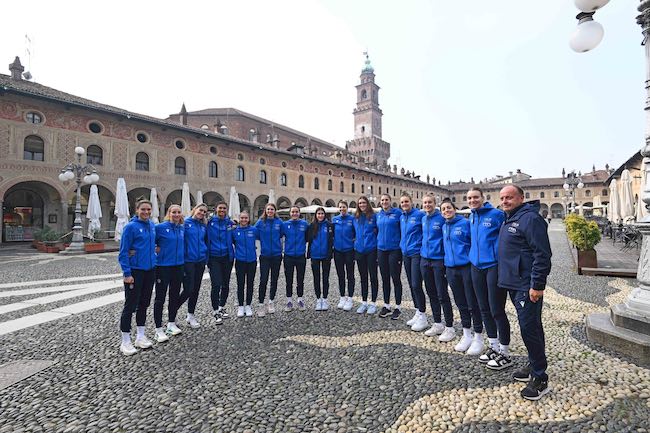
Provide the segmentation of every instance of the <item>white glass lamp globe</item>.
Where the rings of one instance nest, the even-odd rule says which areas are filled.
[[[87,176],[84,176],[82,180],[84,182],[82,183],[88,184],[92,183],[91,180],[91,176],[89,175],[85,175]]]
[[[58,177],[61,182],[66,182],[68,180],[66,174],[66,172],[61,172]]]
[[[74,179],[75,175],[74,174],[71,170],[67,170],[65,173],[67,180],[71,180]]]
[[[90,176],[91,183],[95,183],[98,182],[99,178],[98,174],[96,173],[92,173]]]
[[[593,12],[601,8],[607,4],[610,0],[574,0],[576,7],[580,10],[584,12]]]
[[[75,148],[75,153],[78,155],[83,155],[85,153],[85,149],[83,147],[79,146],[78,146],[76,147]]]
[[[569,190],[569,186],[566,182],[563,186],[564,189],[568,191]]]
[[[579,182],[577,186],[580,190],[581,189],[585,186],[584,185],[581,181],[580,184]]]
[[[592,20],[586,20],[578,24],[579,25],[571,37],[569,43],[570,47],[576,52],[580,53],[589,51],[595,48],[602,41],[604,34],[604,30],[601,24]]]

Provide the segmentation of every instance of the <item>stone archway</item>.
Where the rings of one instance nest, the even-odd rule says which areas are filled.
[[[269,201],[269,199],[268,195],[260,195],[254,200],[252,213],[251,216],[254,220],[258,219],[263,213],[266,205]]]
[[[177,190],[171,191],[168,195],[165,201],[165,209],[167,209],[173,204],[181,205],[182,197],[182,190],[178,189]],[[196,205],[195,197],[190,192],[190,204],[192,208]],[[129,197],[130,209],[131,207],[131,201]]]
[[[100,220],[102,231],[108,231],[114,229],[117,218],[114,214],[115,208],[115,202],[116,198],[112,191],[102,185],[97,185],[102,217]],[[74,224],[76,201],[76,189],[67,193],[67,213],[64,217],[66,232],[71,231]],[[82,223],[84,234],[86,233],[86,228],[88,223],[86,217],[88,203],[91,185],[81,185],[81,201]],[[130,210],[130,215],[133,216],[134,212]],[[160,215],[160,221],[165,216]],[[150,199],[150,194],[145,197]],[[160,204],[160,195],[158,198]]]
[[[543,203],[541,203],[540,206],[540,211],[539,213],[544,217],[542,218],[547,218],[549,215],[549,208],[547,204]]]
[[[336,207],[336,204],[334,200],[332,199],[330,199],[326,201],[325,204],[326,207]]]
[[[562,204],[558,203],[555,203],[551,205],[550,209],[551,217],[554,218],[564,218],[565,214],[565,208]]]
[[[250,201],[247,196],[241,193],[238,193],[239,200],[240,204],[240,211],[244,211],[245,210],[249,212],[250,214],[251,210],[251,205]]]
[[[2,224],[2,241],[8,242],[19,241],[30,241],[34,239],[34,232],[41,229],[46,225],[57,231],[65,231],[65,205],[58,190],[47,183],[39,181],[26,181],[17,183],[7,189],[3,197],[1,218]]]
[[[210,191],[203,194],[203,199],[204,203],[206,203],[210,209],[214,208],[218,202],[222,202],[222,201],[227,203],[224,199],[222,195],[218,193],[213,191]]]
[[[283,196],[278,198],[276,203],[278,210],[287,208],[291,207],[292,203],[290,199],[286,197]]]
[[[297,198],[294,204],[300,207],[306,207],[309,205],[306,199],[301,197]]]
[[[316,198],[312,200],[311,204],[314,205],[323,206],[322,201],[320,199]]]

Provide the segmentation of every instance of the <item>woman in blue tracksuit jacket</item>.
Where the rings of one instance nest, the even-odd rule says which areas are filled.
[[[286,290],[287,304],[285,308],[287,312],[292,311],[294,307],[292,295],[293,295],[293,276],[295,269],[296,277],[297,305],[299,310],[304,310],[305,304],[303,299],[304,291],[304,281],[306,265],[306,251],[307,235],[309,227],[309,223],[303,219],[300,219],[300,209],[297,205],[290,208],[290,219],[286,221],[282,224],[282,236],[284,236],[284,255],[283,259],[286,284]]]
[[[444,253],[444,260],[447,278],[453,293],[455,302],[459,310],[463,329],[463,335],[460,341],[455,347],[455,351],[464,352],[470,355],[480,355],[483,351],[482,324],[480,312],[472,286],[469,255],[470,245],[470,225],[468,220],[462,216],[456,215],[456,207],[450,200],[444,199],[441,205],[441,212],[446,221],[443,227]],[[472,324],[474,331],[474,336],[472,336]]]
[[[123,272],[125,295],[125,303],[121,314],[120,327],[122,334],[120,349],[124,355],[133,355],[138,351],[132,343],[130,334],[132,315],[136,312],[137,333],[135,342],[135,346],[144,349],[150,348],[152,344],[145,335],[145,326],[147,309],[151,299],[155,276],[156,257],[155,250],[155,225],[150,219],[152,207],[148,200],[141,200],[136,203],[136,215],[124,228],[121,239],[118,260]]]
[[[313,276],[314,288],[317,300],[315,308],[316,311],[325,311],[329,309],[329,304],[327,300],[329,289],[329,278],[332,256],[334,236],[333,224],[327,220],[324,208],[318,207],[315,213],[315,218],[309,228],[308,235],[309,246],[308,249],[308,256],[311,261],[311,267]],[[321,268],[322,270],[322,295],[321,292]]]
[[[505,311],[507,292],[498,287],[498,242],[499,230],[505,219],[505,214],[502,210],[494,208],[489,202],[484,202],[483,192],[478,188],[471,188],[466,195],[471,211],[469,220],[471,229],[471,246],[469,256],[471,263],[471,273],[473,285],[487,334],[489,346],[486,352],[479,357],[480,363],[487,363],[496,357],[500,358],[487,367],[492,368],[497,366],[501,369],[507,367],[507,360],[498,354],[509,356],[510,333],[510,324]]]
[[[387,193],[380,196],[380,204],[381,208],[377,215],[377,225],[378,229],[377,244],[377,252],[379,269],[381,273],[384,305],[379,314],[380,317],[386,317],[391,316],[392,320],[397,320],[401,313],[402,288],[401,279],[402,255],[400,247],[400,218],[402,212],[398,209],[392,207],[391,203],[392,199]],[[395,310],[391,311],[390,299],[391,287],[391,278],[395,291]]]
[[[281,241],[282,233],[282,221],[276,217],[277,209],[275,203],[267,203],[265,210],[262,216],[255,225],[257,229],[261,248],[259,260],[260,264],[259,301],[259,307],[256,314],[260,317],[264,317],[267,311],[264,306],[267,286],[270,273],[270,293],[268,305],[268,313],[275,313],[275,307],[274,302],[276,294],[280,268],[282,260],[282,245]]]
[[[235,265],[237,284],[237,288],[238,306],[237,317],[253,316],[252,303],[255,276],[257,265],[257,257],[256,242],[258,238],[257,228],[250,226],[250,214],[246,211],[241,211],[239,218],[239,226],[234,229],[232,235],[232,240],[234,245]]]
[[[154,320],[156,328],[155,339],[160,343],[168,340],[166,333],[176,336],[175,316],[176,312],[173,306],[177,304],[184,273],[184,220],[180,205],[173,204],[169,207],[163,222],[155,226],[156,236],[156,244],[158,252],[157,258],[154,309]],[[167,333],[162,327],[162,319],[163,309],[168,287],[169,289],[168,318]]]
[[[350,311],[353,307],[353,298],[355,286],[354,265],[354,243],[355,235],[354,222],[355,218],[348,213],[348,205],[346,201],[341,200],[338,204],[340,214],[334,217],[332,221],[334,228],[334,260],[338,279],[340,298],[337,308],[346,311]],[[347,297],[346,294],[346,280],[347,282]]]
[[[208,257],[206,217],[208,209],[206,204],[201,203],[192,208],[191,217],[184,219],[185,241],[185,258],[183,288],[176,306],[176,312],[185,301],[188,301],[186,322],[193,328],[198,328],[200,325],[196,319],[194,314],[198,300],[199,291]]]
[[[430,302],[434,323],[430,329],[424,332],[428,336],[440,335],[439,341],[446,342],[453,340],[456,335],[453,326],[453,312],[448,290],[448,284],[445,271],[444,260],[443,234],[442,230],[446,220],[435,207],[436,203],[434,196],[427,193],[423,198],[423,208],[425,212],[422,221],[423,238],[420,256],[420,268]],[[444,314],[445,323],[443,326],[441,310]]]
[[[362,296],[363,302],[357,310],[357,313],[361,314],[365,313],[370,314],[376,314],[376,301],[378,293],[377,254],[377,233],[376,216],[366,196],[361,196],[357,202],[357,208],[354,219],[355,239],[354,245],[356,262],[360,273]],[[371,295],[371,301],[368,305],[368,278],[370,275]]]
[[[420,256],[422,244],[422,219],[425,213],[414,207],[411,196],[405,193],[400,198],[400,205],[402,210],[402,214],[400,218],[400,225],[401,235],[400,246],[403,257],[403,262],[416,310],[415,314],[406,324],[413,330],[418,332],[425,330],[428,326],[428,322],[426,316],[426,304],[424,292],[422,286],[422,280],[420,266]]]
[[[228,317],[225,307],[229,293],[229,286],[234,257],[234,253],[232,243],[232,234],[235,224],[227,215],[228,207],[224,201],[219,201],[215,207],[215,214],[208,222],[207,227],[207,231],[209,254],[209,259],[208,264],[211,282],[211,303],[213,311],[213,315],[218,325],[222,324],[224,319]]]

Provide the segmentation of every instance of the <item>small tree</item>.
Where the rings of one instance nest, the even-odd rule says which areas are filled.
[[[593,221],[588,221],[583,217],[578,215],[572,214],[565,219],[567,234],[570,241],[578,250],[583,251],[591,250],[601,241],[601,233],[597,224]]]

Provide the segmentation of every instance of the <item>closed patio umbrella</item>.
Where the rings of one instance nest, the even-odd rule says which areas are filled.
[[[184,182],[182,188],[181,206],[181,210],[182,214],[186,217],[190,216],[191,212],[191,206],[189,186],[188,182]]]
[[[621,174],[621,181],[619,186],[620,200],[620,217],[623,219],[634,216],[635,214],[635,203],[634,196],[632,190],[632,179],[629,170],[625,169]]]
[[[238,193],[237,194],[236,189],[233,185],[230,189],[229,206],[229,212],[228,214],[231,219],[239,220],[240,210],[240,205]]]
[[[158,224],[159,222],[160,212],[160,208],[157,197],[157,193],[156,188],[152,188],[150,194],[150,199],[152,208],[151,219],[154,223],[154,224]]]
[[[115,210],[114,213],[117,219],[115,230],[115,241],[120,242],[122,233],[124,227],[128,222],[130,214],[129,213],[129,206],[126,185],[124,178],[118,178],[117,182]]]
[[[99,197],[98,193],[98,189],[97,185],[91,185],[87,212],[86,217],[89,221],[88,226],[88,237],[94,240],[95,233],[101,229],[101,224],[100,220],[102,216],[101,206]]]
[[[612,179],[609,186],[610,192],[610,199],[608,211],[608,219],[614,223],[617,223],[621,218],[620,214],[619,197],[617,183],[616,179]]]

